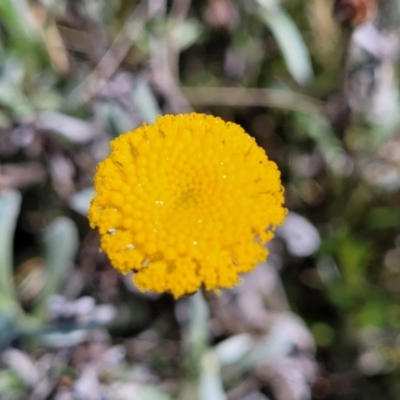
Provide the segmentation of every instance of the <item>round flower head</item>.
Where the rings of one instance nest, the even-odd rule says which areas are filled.
[[[123,273],[134,272],[134,283],[142,290],[172,293],[175,298],[196,292],[203,285],[207,291],[233,287],[240,282],[238,274],[252,271],[256,264],[266,259],[267,253],[264,244],[272,238],[275,227],[282,223],[286,214],[279,170],[274,162],[268,160],[264,150],[239,126],[216,117],[193,113],[185,115],[168,115],[161,117],[152,125],[144,125],[133,131],[120,136],[111,142],[112,151],[108,158],[99,164],[95,177],[95,195],[90,205],[89,218],[92,228],[97,227],[101,236],[101,247],[107,254],[114,267]]]

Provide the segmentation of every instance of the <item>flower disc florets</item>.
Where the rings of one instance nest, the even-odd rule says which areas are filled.
[[[275,163],[268,159],[263,149],[239,126],[212,116],[193,114],[159,117],[153,125],[144,125],[133,131],[120,136],[111,142],[112,152],[98,167],[95,177],[95,195],[90,205],[89,218],[92,228],[97,227],[101,236],[101,248],[107,253],[113,266],[123,273],[134,272],[134,282],[142,290],[172,293],[176,298],[196,291],[202,285],[208,290],[231,287],[240,282],[238,274],[251,271],[257,263],[265,260],[268,251],[262,246],[273,237],[273,229],[283,222],[286,212],[279,171]]]

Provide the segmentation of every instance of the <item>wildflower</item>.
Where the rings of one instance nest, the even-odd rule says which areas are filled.
[[[238,274],[252,271],[255,265],[267,258],[267,251],[263,245],[274,236],[274,229],[283,222],[286,212],[279,171],[275,163],[268,159],[263,149],[239,126],[216,117],[193,113],[191,114],[159,117],[153,125],[144,125],[133,131],[120,136],[111,142],[112,152],[98,167],[95,177],[96,194],[92,200],[89,213],[90,224],[93,228],[97,227],[101,236],[101,247],[107,254],[114,267],[123,273],[134,272],[134,283],[142,290],[154,291],[158,293],[169,292],[176,298],[196,291],[203,285],[207,291],[233,287],[240,282]]]

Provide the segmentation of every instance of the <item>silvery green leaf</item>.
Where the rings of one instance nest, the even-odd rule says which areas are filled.
[[[0,3],[0,18],[10,29],[11,34],[16,42],[17,40],[22,49],[26,46],[31,46],[41,39],[39,27],[35,23],[30,11],[29,3],[25,0],[20,0],[16,1],[10,0],[2,0]]]
[[[71,142],[80,144],[85,143],[94,138],[97,129],[94,124],[65,114],[51,111],[44,111],[36,115],[35,123],[38,129],[54,132],[57,135],[61,136]]]
[[[0,397],[5,400],[16,399],[23,398],[25,394],[25,390],[24,383],[21,378],[14,370],[10,369],[4,369],[0,371]]]
[[[291,75],[299,84],[304,85],[308,83],[313,77],[313,72],[309,53],[307,48],[298,29],[290,16],[282,7],[259,0],[260,8],[257,14],[264,23],[271,31],[281,50],[287,67]]]
[[[199,291],[189,298],[189,327],[186,341],[187,351],[192,361],[195,365],[191,366],[196,370],[199,359],[207,346],[209,335],[208,325],[209,319],[209,311],[208,306],[201,291]]]
[[[321,241],[320,236],[316,228],[308,221],[303,217],[293,212],[289,212],[283,225],[278,228],[276,232],[277,236],[282,238],[285,242],[288,250],[292,255],[303,257],[311,254],[318,250]]]
[[[243,370],[251,370],[261,363],[266,364],[273,364],[281,360],[289,354],[294,348],[303,349],[309,351],[314,351],[315,346],[313,337],[302,320],[292,313],[280,313],[272,324],[269,331],[259,345],[252,350],[248,355],[237,363]]]
[[[16,349],[9,349],[2,352],[1,357],[2,362],[7,366],[16,372],[23,381],[27,387],[32,387],[37,384],[40,379],[40,374],[35,365],[33,360],[27,354],[20,350]]]
[[[13,281],[13,247],[14,233],[18,216],[19,215],[21,200],[21,196],[19,192],[12,190],[8,190],[6,191],[0,192],[0,301],[0,309],[5,312],[9,311],[9,306],[19,307]]]
[[[326,163],[335,174],[340,175],[347,175],[351,169],[349,163],[349,158],[346,153],[341,142],[335,135],[329,122],[324,117],[315,115],[298,114],[296,115],[299,126],[303,128],[305,133],[312,139],[315,141]]]
[[[316,267],[318,275],[323,283],[326,285],[329,285],[335,282],[340,281],[341,277],[341,273],[333,257],[323,256],[318,259]]]
[[[8,59],[3,64],[3,72],[0,76],[0,102],[2,103],[11,109],[13,113],[20,117],[32,116],[34,112],[31,104],[29,100],[22,91],[23,81],[23,77],[25,72],[24,67],[21,62],[12,59]]]
[[[156,121],[156,117],[163,114],[151,89],[147,81],[144,77],[140,77],[136,79],[132,89],[132,93],[135,104],[138,109],[139,113],[144,121],[148,123],[152,123]]]
[[[41,317],[44,317],[50,297],[58,292],[66,276],[68,270],[72,265],[78,245],[78,234],[77,229],[73,221],[65,217],[59,217],[46,227],[43,233],[43,237],[44,255],[47,271],[46,275],[47,279],[46,284],[39,297],[34,308],[35,313]]]
[[[203,26],[197,20],[193,19],[189,19],[187,20],[181,21],[177,24],[172,23],[171,25],[173,25],[171,35],[171,39],[174,44],[178,49],[182,51],[189,47],[198,40],[199,36],[201,35]]]
[[[215,347],[215,352],[222,366],[223,365],[229,365],[234,363],[238,361],[246,354],[251,350],[252,346],[252,340],[250,334],[237,334],[237,335],[230,337],[219,343]]]
[[[199,394],[200,400],[226,400],[227,398],[225,393],[223,387],[220,370],[221,366],[216,353],[214,350],[209,350],[205,352],[201,360],[201,364],[199,384]]]
[[[101,304],[103,305],[98,305],[94,310],[92,316],[93,321],[98,324],[103,325],[109,324],[112,320],[113,321],[117,314],[117,310],[115,306],[111,304]]]
[[[80,329],[76,329],[63,332],[61,329],[58,331],[54,331],[47,333],[41,333],[37,335],[38,339],[43,346],[50,348],[62,348],[75,346],[81,343],[86,340],[88,333],[88,329]]]
[[[158,389],[154,387],[147,387],[141,391],[136,395],[135,399],[140,400],[171,400],[169,396],[162,392]]]
[[[172,400],[170,397],[154,386],[139,384],[135,382],[128,382],[116,381],[106,388],[106,392],[109,398],[120,400],[133,400],[131,399],[140,400]]]
[[[92,199],[94,192],[94,188],[90,187],[73,194],[69,199],[68,202],[70,207],[75,211],[84,216],[86,216],[88,213],[89,208],[91,199]]]
[[[129,131],[135,128],[135,123],[125,110],[121,106],[114,102],[108,101],[106,102],[99,102],[95,104],[94,108],[96,115],[96,121],[99,126],[105,126],[105,129],[110,133],[113,138],[121,134]]]
[[[5,313],[0,314],[0,353],[4,349],[8,348],[13,339],[19,336],[19,329],[18,324],[16,321],[15,314],[11,312],[7,313],[9,314]],[[0,301],[3,302],[3,301],[0,297]],[[1,389],[0,392],[1,395]]]

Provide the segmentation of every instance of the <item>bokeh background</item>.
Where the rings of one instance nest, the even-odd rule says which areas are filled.
[[[398,85],[400,37],[400,1],[386,0],[374,5],[372,0],[206,0],[0,0],[0,400],[221,400],[400,399],[400,107]],[[98,234],[89,228],[86,216],[96,164],[108,154],[110,139],[164,113],[182,113],[194,110],[215,115],[241,124],[281,168],[289,216],[270,246],[271,256],[237,288],[204,298],[201,293],[175,302],[171,296],[137,292],[130,280],[112,269],[105,255],[99,252]]]

